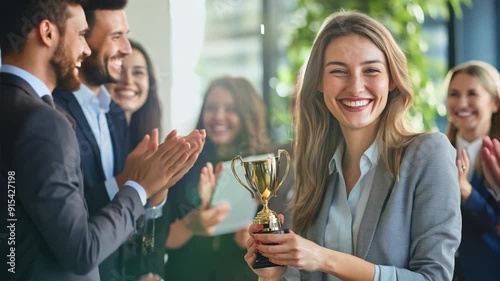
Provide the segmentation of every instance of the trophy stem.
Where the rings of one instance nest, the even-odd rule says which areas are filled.
[[[254,220],[254,223],[261,224],[264,226],[261,232],[270,232],[280,230],[282,230],[282,226],[280,220],[275,212],[269,209],[268,206],[268,200],[263,200],[261,201],[263,206],[262,210],[258,213]]]
[[[263,204],[263,206],[262,211],[264,215],[269,216],[270,214],[270,209],[268,207],[268,201],[266,200],[262,202]]]

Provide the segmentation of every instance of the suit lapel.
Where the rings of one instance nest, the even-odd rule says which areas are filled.
[[[120,150],[119,139],[119,135],[115,124],[114,123],[110,112],[109,112],[105,115],[106,117],[110,134],[113,151],[114,159],[113,158],[114,164],[114,171],[112,172],[116,173],[119,165],[118,160],[119,156],[121,152]]]
[[[388,200],[394,184],[394,178],[386,167],[383,161],[379,161],[372,186],[372,187],[364,214],[359,228],[356,255],[361,258],[365,259],[381,215],[385,206],[386,201]]]
[[[83,134],[90,145],[95,156],[96,163],[102,163],[100,152],[100,150],[94,135],[88,122],[80,106],[73,93],[68,94],[66,95],[68,103],[68,111],[69,111],[80,128]],[[102,164],[101,165],[101,170],[104,177],[104,172],[102,169]],[[79,140],[80,143],[83,140]]]
[[[128,153],[128,143],[126,139],[125,130],[127,130],[127,127],[124,114],[122,109],[118,105],[111,101],[109,111],[106,115],[109,130],[112,144],[114,156],[114,173],[119,174],[123,169],[124,164],[126,157]]]

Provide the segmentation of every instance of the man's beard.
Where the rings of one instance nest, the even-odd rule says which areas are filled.
[[[66,51],[65,44],[59,44],[59,45],[55,52],[53,57],[50,62],[55,72],[56,76],[56,87],[64,91],[75,91],[79,89],[81,82],[78,76],[74,72],[76,61],[73,61]]]
[[[109,83],[117,83],[119,80],[111,76],[107,70],[106,63],[100,64],[97,58],[99,54],[98,50],[91,49],[91,55],[82,62],[81,73],[84,78],[85,82],[86,82],[93,86],[100,86]]]

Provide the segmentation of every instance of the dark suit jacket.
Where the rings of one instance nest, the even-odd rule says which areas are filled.
[[[83,192],[83,180],[81,172],[78,144],[74,131],[64,115],[44,103],[25,80],[10,74],[0,73],[0,185],[6,190],[9,173],[15,172],[15,246],[8,245],[4,235],[0,244],[2,259],[5,259],[12,246],[15,251],[15,274],[8,273],[7,280],[17,280],[64,281],[81,280],[94,281],[99,280],[97,266],[110,254],[117,249],[136,228],[138,219],[144,214],[144,208],[137,192],[130,187],[123,188],[107,206],[101,209],[100,214],[89,218]],[[7,223],[7,219],[2,219],[1,224]],[[6,198],[2,198],[2,202],[7,202]],[[3,267],[8,263],[2,261]],[[0,229],[6,229],[3,224]]]
[[[85,196],[89,210],[90,215],[94,215],[110,202],[104,182],[106,181],[102,165],[99,147],[88,122],[76,98],[73,93],[56,90],[52,94],[55,102],[59,107],[69,113],[75,121],[75,130],[79,145],[83,174]],[[125,161],[129,151],[129,139],[127,126],[124,112],[116,103],[111,102],[109,111],[106,115],[112,142],[114,157],[114,176],[120,174],[123,169]]]
[[[110,202],[105,185],[105,175],[102,166],[101,155],[99,147],[95,137],[78,101],[73,93],[56,90],[52,93],[55,102],[61,109],[66,111],[75,121],[75,130],[80,149],[80,154],[83,173],[84,189],[84,194],[89,210],[90,215],[98,214],[100,210]],[[120,174],[123,169],[126,158],[129,151],[129,136],[124,112],[116,103],[111,102],[109,111],[106,115],[111,138],[114,156],[114,167],[113,176]],[[125,248],[120,248],[111,255],[99,265],[99,271],[102,281],[123,280],[122,271]]]

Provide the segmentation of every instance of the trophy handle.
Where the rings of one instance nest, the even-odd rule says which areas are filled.
[[[254,197],[255,199],[255,195],[253,191],[241,180],[236,171],[235,166],[235,161],[238,160],[240,161],[240,165],[243,161],[242,156],[238,155],[231,160],[231,167],[233,174],[240,184],[251,193],[253,199]]]
[[[278,156],[281,157],[281,154],[284,153],[286,157],[287,161],[287,163],[284,175],[283,176],[276,189],[276,193],[277,191],[283,183],[288,174],[289,170],[290,162],[291,162],[289,154],[286,150],[282,149],[279,149],[278,152]],[[276,197],[276,194],[275,195]]]

